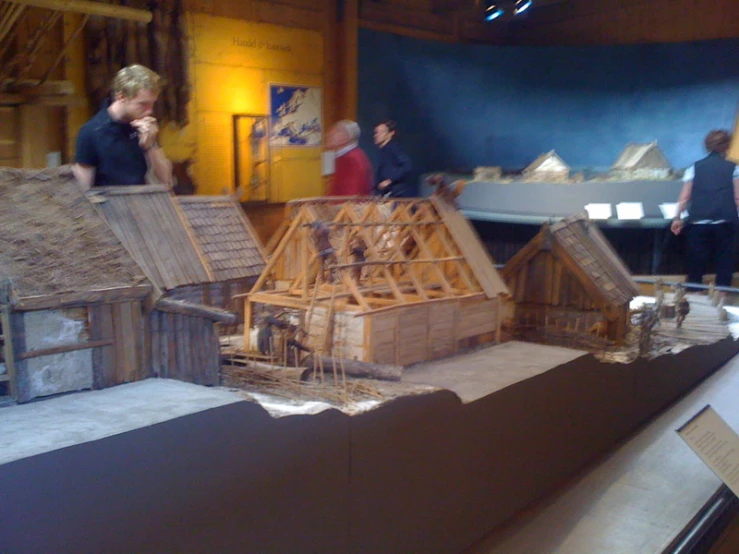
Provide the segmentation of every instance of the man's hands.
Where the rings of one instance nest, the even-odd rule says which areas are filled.
[[[684,226],[684,223],[682,219],[676,218],[672,220],[671,226],[671,230],[675,235],[679,235],[682,230]]]
[[[159,130],[155,117],[147,116],[142,118],[131,121],[130,125],[137,130],[138,134],[139,145],[145,152],[155,145]]]
[[[392,182],[390,179],[386,179],[384,180],[378,184],[378,188],[381,190],[383,190],[389,186]]]

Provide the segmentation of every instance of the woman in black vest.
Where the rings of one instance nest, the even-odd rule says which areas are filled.
[[[716,269],[716,286],[731,286],[734,267],[735,235],[736,224],[739,219],[737,212],[739,205],[739,171],[736,165],[725,158],[731,142],[731,134],[724,130],[713,130],[705,137],[705,145],[709,155],[686,170],[683,178],[684,184],[678,200],[676,215],[671,226],[672,233],[678,235],[685,225],[681,215],[687,207],[689,214],[686,242],[687,246],[686,262],[688,283],[701,283],[712,252],[714,256]]]
[[[394,138],[396,133],[396,122],[388,120],[377,125],[374,130],[374,141],[379,150],[375,171],[375,187],[378,195],[388,197],[404,197],[411,196],[413,191],[410,181],[410,174],[412,167],[411,160],[402,150]]]

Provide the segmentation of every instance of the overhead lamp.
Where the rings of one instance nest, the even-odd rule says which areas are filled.
[[[516,0],[514,7],[514,15],[518,15],[522,13],[532,6],[533,2],[532,0]]]
[[[485,1],[484,21],[492,21],[502,16],[504,12],[499,3],[494,1]]]
[[[500,18],[507,13],[511,14],[513,16],[519,15],[529,9],[533,4],[533,0],[484,0],[483,3],[484,13],[483,15],[484,21],[489,22]]]

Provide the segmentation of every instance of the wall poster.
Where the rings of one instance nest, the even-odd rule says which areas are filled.
[[[310,86],[301,86],[281,84],[269,84],[270,112],[270,146],[308,146],[312,147],[321,146],[323,141],[322,114],[322,87]]]

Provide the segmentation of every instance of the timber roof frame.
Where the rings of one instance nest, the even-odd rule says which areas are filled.
[[[425,303],[475,298],[482,299],[508,295],[508,290],[495,269],[494,264],[463,215],[440,199],[384,199],[369,197],[324,197],[289,202],[287,206],[287,222],[263,272],[248,295],[249,303],[261,303],[309,311],[318,303],[336,303],[334,308],[362,315]],[[332,256],[324,256],[314,231],[318,225],[326,228]],[[361,259],[351,250],[358,242],[364,245]],[[288,270],[283,266],[290,254],[297,265]]]

